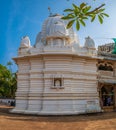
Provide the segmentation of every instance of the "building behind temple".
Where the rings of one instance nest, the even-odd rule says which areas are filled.
[[[80,46],[78,37],[72,28],[66,29],[67,22],[62,20],[60,15],[52,15],[45,20],[42,27],[42,31],[37,35],[35,45],[31,46],[30,40],[28,36],[22,38],[20,46],[18,50],[18,57],[13,58],[18,66],[17,79],[18,85],[16,93],[16,105],[12,112],[17,113],[33,114],[42,115],[68,115],[84,113],[88,113],[106,111],[112,111],[116,109],[116,55],[111,53],[113,49],[113,44],[108,44],[98,47],[98,51],[95,47],[95,44],[93,39],[89,37],[85,38],[85,42],[84,46]]]

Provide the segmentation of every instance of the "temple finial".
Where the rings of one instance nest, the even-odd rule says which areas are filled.
[[[52,8],[48,7],[49,14],[51,17],[52,14],[51,9]]]

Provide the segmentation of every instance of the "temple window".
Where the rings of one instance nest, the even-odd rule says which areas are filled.
[[[63,84],[63,80],[62,76],[57,76],[57,75],[53,77],[53,84],[51,88],[60,89],[60,88],[64,88]]]
[[[62,85],[62,83],[61,78],[57,79],[58,78],[54,79],[54,86],[57,87],[61,87]]]

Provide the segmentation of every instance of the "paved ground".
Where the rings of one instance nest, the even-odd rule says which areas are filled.
[[[116,130],[116,112],[105,113],[93,114],[86,115],[70,116],[34,116],[26,115],[12,114],[7,111],[12,108],[4,106],[0,106],[0,130]]]

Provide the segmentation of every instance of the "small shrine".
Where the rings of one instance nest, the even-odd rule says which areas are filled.
[[[29,37],[27,36],[22,37],[17,57],[13,58],[16,63],[18,67],[17,78],[17,82],[16,101],[16,105],[12,112],[17,113],[31,114],[44,115],[69,115],[85,113],[89,113],[105,111],[112,111],[116,109],[116,57],[114,53],[112,55],[113,43],[109,44],[98,47],[98,51],[95,47],[95,43],[93,39],[89,36],[85,38],[84,46],[81,46],[77,35],[72,28],[68,29],[66,28],[67,22],[61,19],[62,16],[58,14],[54,15],[50,15],[43,23],[42,30],[37,35],[33,46]]]

